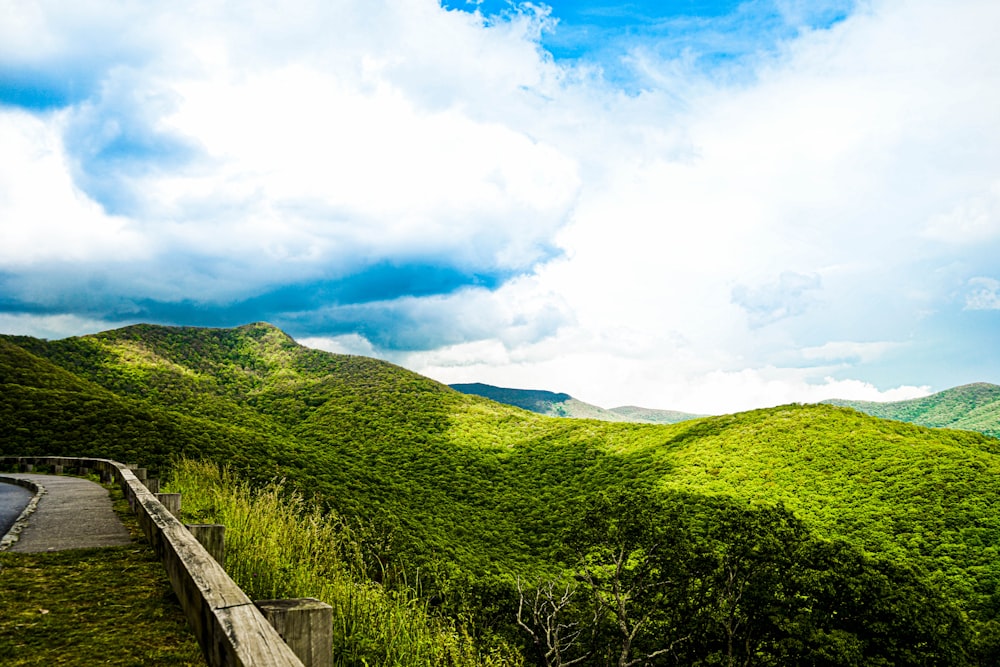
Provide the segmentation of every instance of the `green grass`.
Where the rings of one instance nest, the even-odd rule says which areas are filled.
[[[450,620],[433,615],[422,600],[406,587],[388,588],[388,582],[376,583],[365,577],[365,540],[360,531],[275,481],[256,491],[215,465],[183,460],[177,467],[168,489],[182,494],[184,520],[217,522],[226,525],[226,570],[252,599],[269,599],[313,597],[332,605],[334,658],[337,665],[376,665],[406,667],[445,665],[457,667],[521,665],[515,653],[499,644],[483,649]]]
[[[223,520],[220,499],[206,501],[197,520],[221,520],[250,538],[241,584],[258,597],[321,596],[323,585],[331,586],[330,604],[351,610],[338,634],[348,660],[378,662],[406,636],[440,635],[456,646],[488,647],[490,630],[517,642],[515,577],[531,581],[568,572],[565,538],[586,499],[617,485],[733,501],[752,508],[784,504],[820,539],[843,541],[873,558],[914,569],[924,581],[944,591],[981,632],[1000,622],[1000,440],[974,433],[926,428],[874,418],[839,407],[794,405],[661,426],[550,418],[459,393],[383,361],[304,349],[275,328],[258,324],[227,330],[140,326],[57,342],[0,336],[0,454],[97,456],[141,463],[155,476],[168,479],[173,462],[183,456],[228,465],[246,481],[243,497]],[[295,490],[309,495],[289,510],[297,523],[316,524],[291,553],[268,541],[294,528],[252,515],[253,493],[293,500]],[[378,526],[364,538],[360,557],[349,533],[359,526]],[[473,628],[472,644],[464,643],[462,628]],[[286,479],[282,488],[267,486],[272,479]],[[335,513],[313,514],[313,504]],[[988,387],[973,387],[977,401]]]
[[[165,665],[192,666],[205,664],[199,647],[189,628],[159,560],[146,543],[136,540],[130,545],[110,548],[80,549],[48,553],[0,553],[0,662],[10,666],[87,665],[116,665],[120,666]],[[138,530],[125,502],[119,501],[116,508],[136,538]]]

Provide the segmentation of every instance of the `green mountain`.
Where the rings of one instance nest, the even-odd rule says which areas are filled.
[[[180,455],[229,465],[256,485],[278,478],[346,517],[365,522],[378,537],[368,545],[377,579],[393,568],[416,575],[429,606],[468,626],[477,641],[518,641],[530,664],[554,664],[544,657],[545,621],[563,617],[589,630],[573,647],[593,665],[618,664],[621,656],[651,655],[671,634],[675,660],[650,664],[738,664],[768,664],[995,664],[1000,628],[1000,441],[978,433],[933,429],[880,419],[834,405],[793,405],[664,425],[553,418],[458,391],[383,361],[306,349],[269,324],[253,324],[230,330],[142,325],[58,341],[0,335],[0,455],[86,455],[138,462],[166,474]],[[562,606],[541,587],[527,596],[529,633],[516,623],[520,583],[551,579],[581,592]],[[629,616],[611,603],[614,584],[630,589]],[[634,641],[617,634],[623,626],[635,629]]]
[[[450,384],[449,387],[466,394],[481,396],[491,400],[549,416],[601,420],[599,421],[665,424],[671,424],[704,416],[669,410],[661,410],[628,406],[606,409],[580,401],[565,393],[557,393],[541,390],[530,390],[498,387],[482,383]]]
[[[621,406],[609,409],[611,413],[624,417],[625,421],[640,423],[671,424],[707,416],[707,415],[687,413],[678,411],[647,408],[632,406]]]
[[[881,403],[864,401],[834,400],[823,401],[828,404],[847,407],[881,418],[913,423],[930,427],[958,429],[976,431],[1000,438],[1000,386],[986,383],[974,383],[950,389],[921,398],[902,401]]]

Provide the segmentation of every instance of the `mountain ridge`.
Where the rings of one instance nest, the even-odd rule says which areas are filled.
[[[852,408],[876,417],[911,423],[934,428],[948,428],[980,432],[1000,439],[1000,385],[983,382],[976,382],[940,391],[925,397],[891,402],[858,401],[839,399],[829,399],[821,403]]]
[[[482,383],[456,383],[448,386],[462,393],[480,396],[502,403],[510,405],[548,416],[584,419],[594,419],[602,421],[659,424],[671,424],[707,416],[670,410],[663,410],[630,406],[623,406],[607,409],[581,401],[568,394],[541,390],[534,390],[500,387]]]
[[[494,609],[479,596],[516,596],[515,577],[533,581],[567,571],[566,537],[583,501],[622,488],[683,494],[708,508],[718,498],[751,511],[781,508],[801,520],[816,539],[843,542],[867,557],[899,563],[934,582],[975,623],[994,622],[1000,605],[1000,517],[992,508],[1000,505],[1000,441],[976,433],[934,429],[879,419],[836,405],[790,405],[663,425],[552,418],[456,390],[385,361],[307,349],[271,325],[257,324],[229,330],[142,325],[59,341],[0,335],[0,453],[12,455],[87,455],[137,461],[166,473],[179,455],[231,466],[255,485],[279,478],[341,514],[378,525],[394,538],[378,560],[420,570],[423,584],[451,605],[459,598],[479,613]]]
[[[851,408],[872,416],[935,428],[950,428],[979,432],[1000,439],[1000,385],[983,382],[976,382],[940,391],[926,397],[892,402],[863,401],[844,399],[827,399],[818,403]],[[479,396],[548,416],[618,422],[670,424],[710,416],[677,411],[626,406],[607,409],[580,401],[568,394],[543,390],[534,390],[500,387],[483,383],[457,383],[448,386],[463,393]]]

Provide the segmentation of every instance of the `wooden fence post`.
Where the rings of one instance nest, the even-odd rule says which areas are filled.
[[[155,495],[158,501],[173,515],[178,518],[180,517],[181,505],[181,493],[156,493]]]
[[[255,601],[255,605],[306,667],[333,667],[332,649],[332,606],[312,598]]]
[[[225,562],[225,526],[221,524],[185,524],[188,529],[192,534],[205,548],[219,564],[224,566]]]

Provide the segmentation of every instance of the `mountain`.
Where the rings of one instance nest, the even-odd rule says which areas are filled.
[[[1000,438],[1000,386],[987,383],[974,383],[942,391],[923,398],[884,403],[833,399],[823,403],[851,408],[877,417],[938,428],[946,428],[976,431]]]
[[[627,421],[637,423],[671,424],[707,416],[707,415],[687,413],[678,411],[646,408],[634,406],[622,406],[609,409],[611,413],[621,416]]]
[[[458,391],[384,361],[306,349],[271,324],[258,323],[227,330],[142,325],[56,341],[0,335],[0,455],[100,456],[141,463],[165,478],[180,455],[230,467],[254,486],[277,478],[376,536],[363,545],[381,571],[397,567],[416,576],[428,606],[473,624],[472,635],[485,641],[498,637],[529,656],[533,650],[515,621],[521,585],[551,578],[580,583],[593,571],[574,571],[583,549],[595,559],[612,553],[599,541],[657,534],[652,553],[705,545],[685,566],[715,569],[687,581],[706,585],[690,595],[722,596],[724,576],[763,572],[785,573],[777,580],[748,578],[739,627],[772,634],[762,647],[773,664],[798,664],[780,656],[786,650],[855,655],[854,661],[810,658],[812,664],[973,664],[943,656],[940,640],[987,654],[1000,644],[1000,512],[1000,441],[978,433],[930,428],[876,418],[834,405],[792,405],[662,425],[553,418]],[[725,664],[725,646],[748,645],[741,634],[732,642],[704,639],[710,662],[684,659],[682,664]],[[728,616],[719,614],[682,637],[725,637]],[[685,620],[650,604],[658,619],[645,641]],[[698,614],[737,608],[714,597]],[[903,660],[900,647],[920,647],[921,657]],[[975,641],[954,630],[954,623],[968,623]],[[594,634],[594,641],[609,646],[613,636]]]
[[[462,393],[484,397],[494,401],[549,416],[601,420],[599,421],[663,424],[671,424],[704,416],[668,410],[661,410],[627,406],[605,409],[580,401],[565,393],[557,393],[541,390],[530,390],[498,387],[480,383],[451,384],[450,387]]]

